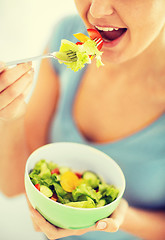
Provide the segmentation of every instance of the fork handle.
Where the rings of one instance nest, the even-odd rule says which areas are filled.
[[[53,55],[49,54],[44,54],[46,55],[41,55],[28,58],[17,60],[5,63],[5,66],[10,67],[8,66],[12,66],[22,63],[24,63],[40,59],[49,58],[53,57]]]

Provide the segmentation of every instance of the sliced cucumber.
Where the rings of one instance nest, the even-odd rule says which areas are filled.
[[[41,185],[40,188],[40,192],[44,194],[45,196],[49,198],[50,197],[54,194],[53,193],[47,186]]]
[[[96,207],[101,207],[105,205],[106,203],[105,199],[101,199],[98,203]]]
[[[67,167],[60,167],[59,170],[60,174],[63,174],[68,171],[71,171],[71,169]]]
[[[94,188],[98,187],[100,180],[96,174],[90,171],[85,171],[83,174],[83,178],[86,182],[87,181],[88,184],[93,188]]]

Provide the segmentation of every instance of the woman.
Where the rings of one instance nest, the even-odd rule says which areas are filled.
[[[38,81],[30,101],[26,108],[24,99],[33,75],[30,64],[22,64],[10,70],[2,70],[0,77],[0,100],[1,105],[0,116],[0,124],[3,141],[1,145],[1,189],[9,195],[23,191],[23,184],[20,180],[23,175],[23,171],[26,160],[32,150],[49,142],[60,141],[74,141],[91,145],[112,156],[123,170],[126,178],[127,185],[124,197],[116,211],[109,218],[101,220],[94,226],[84,230],[74,230],[60,229],[50,224],[35,210],[30,206],[32,217],[36,230],[44,232],[50,240],[71,236],[65,239],[165,239],[165,192],[164,187],[165,153],[164,149],[165,135],[165,64],[164,60],[165,52],[165,17],[164,13],[165,5],[165,0],[135,0],[131,1],[101,0],[75,0],[76,7],[81,18],[74,16],[66,18],[57,26],[46,51],[54,51],[59,49],[62,38],[74,41],[72,34],[78,32],[86,32],[84,25],[88,28],[98,29],[104,40],[102,60],[105,66],[97,68],[94,60],[83,70],[75,73],[54,61],[44,60],[41,65]],[[15,179],[12,190],[8,180],[9,176]]]

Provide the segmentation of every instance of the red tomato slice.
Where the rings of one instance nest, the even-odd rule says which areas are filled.
[[[76,175],[79,179],[82,178],[82,174],[78,172],[75,172]]]
[[[103,45],[103,40],[101,34],[95,29],[87,29],[87,31],[91,39],[94,40],[96,38],[100,38],[102,40],[100,44],[97,46],[98,50],[102,50],[101,49]]]
[[[52,174],[57,173],[55,174],[60,174],[59,170],[60,169],[56,168],[52,170],[51,173]]]
[[[57,195],[54,193],[53,193],[52,197],[50,199],[54,200],[52,201],[57,201],[58,199]]]
[[[80,42],[77,42],[76,45],[82,45],[84,43]]]
[[[40,184],[35,184],[35,186],[40,192]]]

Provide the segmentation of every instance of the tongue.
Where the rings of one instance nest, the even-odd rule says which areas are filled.
[[[112,41],[120,37],[126,30],[125,28],[119,28],[121,29],[110,31],[100,31],[101,36],[105,39],[108,40]]]

